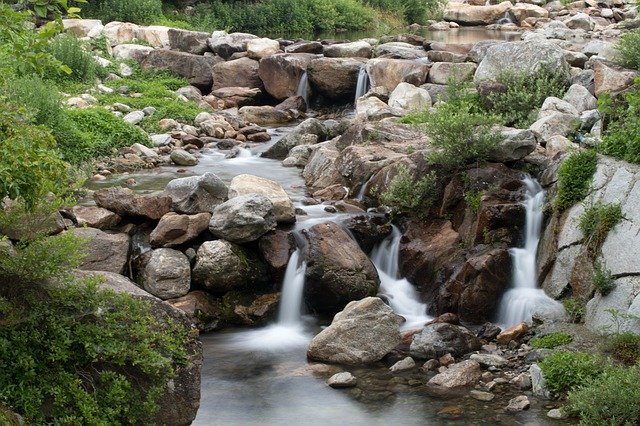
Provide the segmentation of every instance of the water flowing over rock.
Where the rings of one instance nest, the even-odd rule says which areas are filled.
[[[183,296],[187,294],[190,288],[191,276],[191,270],[189,261],[185,255],[179,251],[166,248],[161,248],[145,253],[141,260],[142,266],[139,272],[139,278],[144,289],[155,296],[164,300]]]
[[[400,334],[399,327],[403,319],[396,315],[381,299],[374,297],[368,297],[362,300],[349,303],[344,310],[335,315],[331,325],[314,337],[309,346],[307,353],[309,359],[319,361],[346,364],[364,364],[378,361],[395,348],[400,342]]]
[[[359,70],[364,62],[364,59],[350,58],[319,58],[311,61],[307,68],[308,77],[313,88],[321,95],[332,100],[349,100],[353,99],[355,93]]]
[[[227,200],[228,194],[228,189],[224,182],[212,173],[208,172],[200,176],[197,176],[175,179],[169,182],[165,188],[164,192],[172,201],[172,209],[178,213],[191,214],[195,214],[203,212],[212,212],[216,206]]]
[[[320,312],[333,313],[343,308],[348,302],[376,294],[380,280],[374,266],[366,255],[341,227],[332,222],[315,225],[304,233],[308,243],[306,259],[307,265],[305,296],[308,305],[313,309]]]
[[[229,190],[229,198],[232,199],[237,196],[253,194],[259,194],[264,196],[272,202],[274,215],[277,221],[287,223],[295,222],[295,210],[292,202],[289,196],[284,190],[281,185],[274,181],[264,178],[247,174],[241,174],[233,178],[230,183]]]
[[[129,235],[122,233],[108,233],[92,228],[78,228],[73,231],[75,235],[86,240],[86,242],[83,246],[86,256],[83,260],[80,269],[85,270],[114,272],[118,274],[123,273],[128,260],[130,240]]]
[[[210,231],[214,235],[232,242],[239,243],[243,243],[257,240],[258,238],[276,227],[276,221],[272,202],[267,198],[261,195],[254,194],[235,197],[219,205],[214,208],[209,226]]]
[[[158,220],[171,210],[171,198],[164,196],[139,196],[132,189],[118,187],[101,189],[95,192],[93,196],[95,201],[98,206],[114,212],[122,216],[134,216],[145,217],[152,220]]]
[[[411,344],[410,349],[411,355],[418,358],[427,359],[438,358],[448,353],[455,357],[480,349],[480,342],[473,333],[461,326],[444,323],[429,324],[425,326],[420,333],[415,335]]]
[[[282,54],[277,54],[264,58],[260,60],[258,72],[266,91],[277,100],[283,100],[288,98],[297,94],[298,85],[310,62],[319,56],[309,53],[286,53]]]

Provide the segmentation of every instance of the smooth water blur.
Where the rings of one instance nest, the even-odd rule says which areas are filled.
[[[377,38],[389,35],[396,35],[410,33],[424,37],[428,40],[433,41],[451,43],[475,43],[485,40],[498,40],[515,41],[520,40],[521,33],[516,31],[509,31],[489,30],[483,27],[461,27],[445,31],[431,31],[425,28],[415,31],[409,31],[406,29],[395,29],[387,33],[381,34],[373,34],[369,31],[354,31],[335,33],[321,33],[314,38],[318,40],[355,41],[367,38]]]

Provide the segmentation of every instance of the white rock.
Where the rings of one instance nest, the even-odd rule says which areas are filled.
[[[142,111],[132,111],[123,117],[123,120],[126,122],[134,125],[139,123],[144,119],[145,115]]]
[[[389,369],[390,371],[395,373],[404,371],[409,370],[415,367],[415,362],[412,357],[407,357],[397,362],[392,366]]]
[[[415,86],[409,83],[403,83],[405,82],[399,84],[390,95],[388,104],[392,108],[399,108],[405,110],[417,110],[431,107],[432,101],[430,96],[427,90]]]

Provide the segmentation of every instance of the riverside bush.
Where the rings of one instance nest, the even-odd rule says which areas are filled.
[[[633,163],[640,163],[640,80],[636,80],[635,85],[620,98],[614,100],[612,97],[603,95],[599,100],[599,109],[604,114],[605,120],[608,124],[603,135],[603,142],[598,146],[602,153]]]
[[[599,292],[603,296],[608,295],[615,287],[615,280],[611,273],[611,271],[607,269],[598,261],[595,265],[594,272],[592,280],[595,290]]]
[[[604,351],[609,354],[615,359],[627,365],[632,365],[637,364],[640,360],[640,335],[630,332],[623,332],[621,333],[615,333],[607,337],[604,346]]]
[[[537,349],[552,349],[556,347],[570,343],[574,340],[571,334],[564,332],[556,332],[554,333],[550,333],[543,336],[536,337],[532,339],[529,343],[530,346]]]
[[[104,22],[117,21],[126,22],[130,22],[138,24],[151,24],[162,16],[162,4],[161,0],[91,0],[85,6],[82,11],[83,17],[100,19]]]
[[[435,200],[438,194],[437,179],[433,171],[419,179],[415,178],[406,166],[400,165],[398,168],[397,173],[391,181],[386,191],[382,193],[380,199],[384,204],[401,209],[417,211],[421,216],[426,216],[431,205]]]
[[[597,155],[595,151],[590,150],[573,153],[563,162],[558,171],[558,192],[555,201],[555,208],[560,211],[564,210],[577,202],[582,200],[589,192],[592,177],[596,170],[597,166]]]
[[[624,33],[621,37],[616,47],[618,52],[619,60],[624,66],[638,70],[640,70],[640,29],[637,29]]]
[[[52,40],[49,46],[49,51],[51,55],[71,70],[71,74],[63,73],[58,73],[57,80],[63,80],[70,79],[78,81],[90,83],[94,81],[101,68],[97,63],[90,52],[86,51],[83,45],[74,35],[62,34]]]
[[[554,352],[540,363],[541,368],[546,382],[547,388],[553,392],[562,394],[585,385],[588,380],[598,377],[604,370],[606,365],[604,360],[597,356],[591,354],[578,352]]]
[[[606,238],[610,230],[614,228],[623,218],[622,214],[621,205],[618,203],[610,204],[599,201],[587,207],[579,219],[578,228],[582,231],[585,238],[585,243],[588,248],[593,254],[599,249]]]

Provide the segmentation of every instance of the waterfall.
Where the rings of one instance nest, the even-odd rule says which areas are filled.
[[[524,204],[526,212],[524,242],[524,246],[520,248],[510,248],[513,266],[512,287],[503,296],[498,309],[498,322],[502,325],[507,327],[526,320],[530,320],[534,311],[544,305],[557,305],[557,302],[547,296],[542,289],[537,288],[537,277],[536,254],[542,230],[543,214],[543,206],[545,193],[537,181],[527,176],[523,181],[527,189]]]
[[[511,12],[510,11],[506,11],[502,18],[498,19],[496,23],[501,25],[514,23],[516,22],[515,18]]]
[[[301,321],[301,311],[305,279],[306,263],[302,258],[302,252],[301,248],[297,248],[291,256],[286,269],[282,287],[277,324],[283,326],[291,326],[296,327],[300,325]]]
[[[401,233],[397,227],[393,225],[392,234],[374,248],[371,254],[371,259],[378,271],[380,277],[381,283],[379,295],[388,300],[389,305],[393,309],[395,313],[404,317],[407,321],[402,325],[402,329],[408,329],[419,328],[432,318],[426,314],[427,306],[419,300],[419,296],[413,285],[405,278],[400,278],[399,263],[399,249],[401,237]]]
[[[362,65],[360,68],[356,87],[355,100],[356,101],[365,94],[367,93],[369,84],[369,77],[368,73],[366,69],[366,65]]]
[[[238,154],[237,152],[236,158],[249,158],[253,156],[253,155],[250,149],[239,147],[238,150]]]
[[[308,97],[309,93],[308,75],[306,71],[305,70],[301,77],[297,87],[296,95],[301,96],[304,100],[308,108],[309,105],[309,101]]]
[[[356,201],[358,201],[362,202],[364,199],[368,188],[370,183],[375,175],[372,175],[366,182],[362,184],[356,197],[355,198]]]

